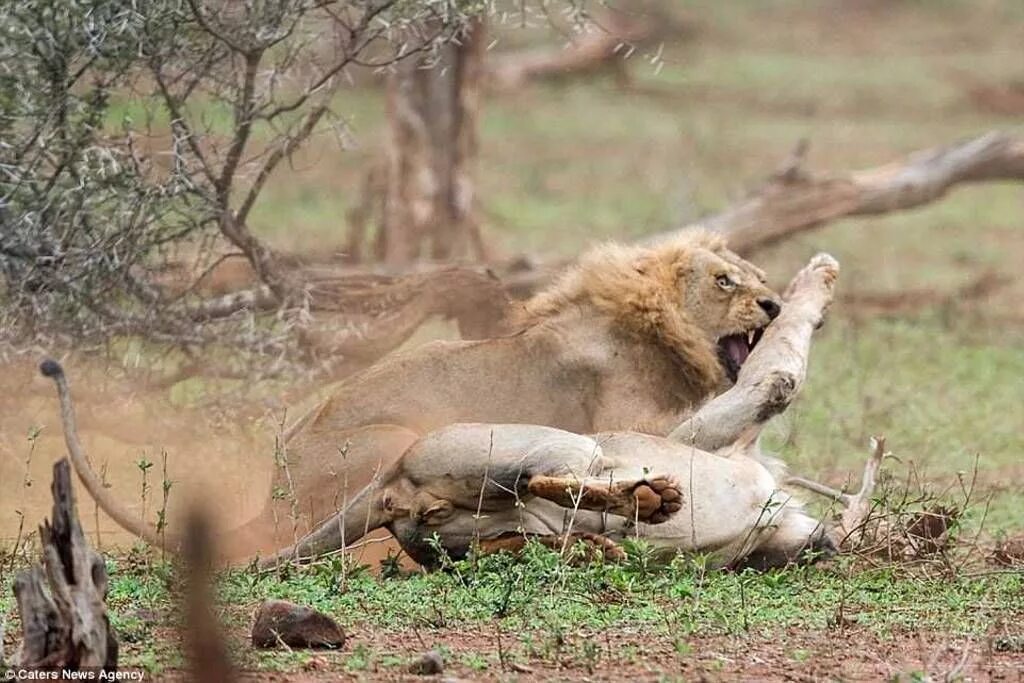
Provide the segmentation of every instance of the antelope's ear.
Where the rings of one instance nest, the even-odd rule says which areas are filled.
[[[421,522],[427,524],[440,524],[448,520],[454,512],[454,507],[449,500],[442,499],[436,499],[421,510],[418,516]]]

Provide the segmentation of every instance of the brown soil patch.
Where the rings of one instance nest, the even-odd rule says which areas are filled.
[[[147,471],[146,517],[154,521],[162,500],[162,451],[167,452],[167,476],[173,482],[168,501],[169,520],[189,501],[199,496],[225,524],[235,524],[256,513],[269,493],[273,431],[271,426],[249,417],[174,407],[162,394],[114,377],[95,365],[78,359],[65,362],[74,398],[83,444],[97,471],[104,472],[111,489],[136,511],[142,513],[142,472],[136,463],[142,458],[155,464]],[[50,510],[49,482],[53,462],[66,455],[53,382],[40,376],[33,361],[6,363],[0,376],[0,500],[0,544],[9,547],[17,535],[24,515],[24,532],[33,531]],[[96,546],[130,543],[131,537],[103,514],[94,515],[94,506],[84,490],[79,489],[82,524]],[[33,447],[28,435],[39,432]]]
[[[643,681],[675,680],[812,681],[822,680],[873,681],[920,675],[936,680],[1024,681],[1024,644],[1019,637],[996,634],[974,640],[940,634],[907,632],[883,637],[861,628],[780,631],[729,636],[682,637],[676,642],[636,630],[622,630],[612,633],[566,633],[560,647],[550,645],[545,655],[528,653],[516,633],[501,633],[501,655],[498,648],[498,628],[475,629],[392,633],[356,631],[341,652],[310,652],[307,661],[288,672],[245,672],[241,680],[264,681],[337,680],[414,680],[394,660],[408,661],[430,648],[447,648],[443,678],[450,680]],[[182,672],[173,672],[172,679],[183,680]],[[387,656],[390,665],[378,663]]]

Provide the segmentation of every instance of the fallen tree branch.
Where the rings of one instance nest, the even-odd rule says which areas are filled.
[[[762,248],[845,217],[875,215],[914,208],[938,200],[958,184],[1006,180],[1024,181],[1024,140],[999,131],[992,131],[967,141],[913,153],[903,160],[852,173],[814,174],[802,168],[808,143],[802,140],[764,186],[737,204],[690,224],[642,238],[639,244],[655,244],[676,237],[687,230],[700,226],[718,231],[726,236],[731,249],[746,256]],[[532,263],[518,259],[506,273],[494,266],[513,298],[525,298],[544,286],[571,261]]]
[[[949,291],[936,291],[932,289],[915,289],[890,292],[850,292],[843,295],[840,299],[843,305],[857,312],[866,312],[874,314],[891,315],[913,313],[927,308],[940,307],[952,307],[971,301],[981,299],[997,291],[1012,281],[1007,275],[987,270],[964,284]]]
[[[308,288],[313,309],[324,313],[317,317],[317,324],[307,327],[303,334],[303,341],[314,355],[343,361],[349,371],[354,360],[361,367],[369,364],[405,342],[430,317],[456,321],[462,339],[477,339],[495,336],[503,332],[508,299],[499,281],[494,277],[463,268],[455,267],[398,277],[371,275],[349,275],[335,279],[323,278]]]
[[[430,309],[426,315],[439,314],[459,320],[492,316],[502,313],[506,300],[497,279],[493,275],[470,268],[449,266],[435,269],[395,276],[372,273],[347,272],[328,268],[298,268],[294,279],[303,283],[307,309],[314,312],[383,315],[395,312],[396,308],[418,300],[421,307]],[[197,322],[230,316],[241,311],[270,311],[278,308],[279,304],[267,286],[260,285],[204,301],[189,309],[190,315]]]
[[[316,314],[308,318],[298,330],[299,342],[308,358],[321,361],[328,376],[337,377],[362,369],[407,341],[423,323],[432,318],[454,321],[463,339],[478,339],[497,336],[505,331],[504,323],[509,301],[501,282],[491,274],[464,267],[450,267],[399,276],[345,272],[323,267],[300,269],[298,279],[306,283],[303,290],[306,309]],[[276,299],[265,284],[206,301],[189,311],[192,320],[198,323],[246,312],[269,312],[281,309]],[[169,386],[198,375],[212,374],[221,378],[244,377],[249,370],[238,373],[220,363],[212,372],[205,358],[190,354],[191,360],[172,374],[159,380],[158,385]]]
[[[818,254],[794,277],[784,297],[786,302],[779,317],[766,330],[764,336],[744,363],[734,386],[705,404],[691,417],[671,432],[669,438],[709,451],[714,451],[744,440],[744,435],[756,434],[767,420],[786,409],[799,392],[805,378],[812,333],[821,324],[832,298],[839,265],[830,255]]]
[[[993,131],[963,142],[913,153],[904,159],[878,167],[844,174],[815,174],[803,169],[801,154],[788,161],[784,169],[770,178],[767,184],[739,203],[700,221],[700,225],[720,232],[728,238],[730,248],[742,254],[747,254],[801,232],[817,228],[832,221],[849,216],[877,215],[914,208],[942,198],[950,189],[959,184],[1005,180],[1024,180],[1024,141],[1004,133]],[[667,239],[692,226],[686,226],[645,239],[651,243]]]

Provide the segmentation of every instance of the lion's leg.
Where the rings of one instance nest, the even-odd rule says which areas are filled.
[[[551,549],[560,550],[580,542],[584,543],[595,556],[598,552],[608,561],[621,561],[625,559],[625,553],[619,545],[607,537],[597,534],[586,532],[577,532],[566,535],[548,535],[528,536],[521,534],[492,539],[481,540],[478,547],[481,554],[490,554],[502,551],[517,553],[521,552],[529,540],[534,540]]]
[[[642,478],[617,481],[611,475],[606,482],[594,479],[582,480],[575,477],[557,477],[538,475],[529,480],[528,489],[531,494],[554,502],[564,507],[606,512],[643,522],[653,524],[664,522],[682,507],[682,495],[673,479],[666,475],[647,476]]]

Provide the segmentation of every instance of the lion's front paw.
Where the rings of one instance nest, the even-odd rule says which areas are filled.
[[[636,520],[651,524],[657,524],[667,521],[671,516],[682,508],[682,494],[675,482],[670,477],[655,477],[644,480],[633,489],[633,496]]]

